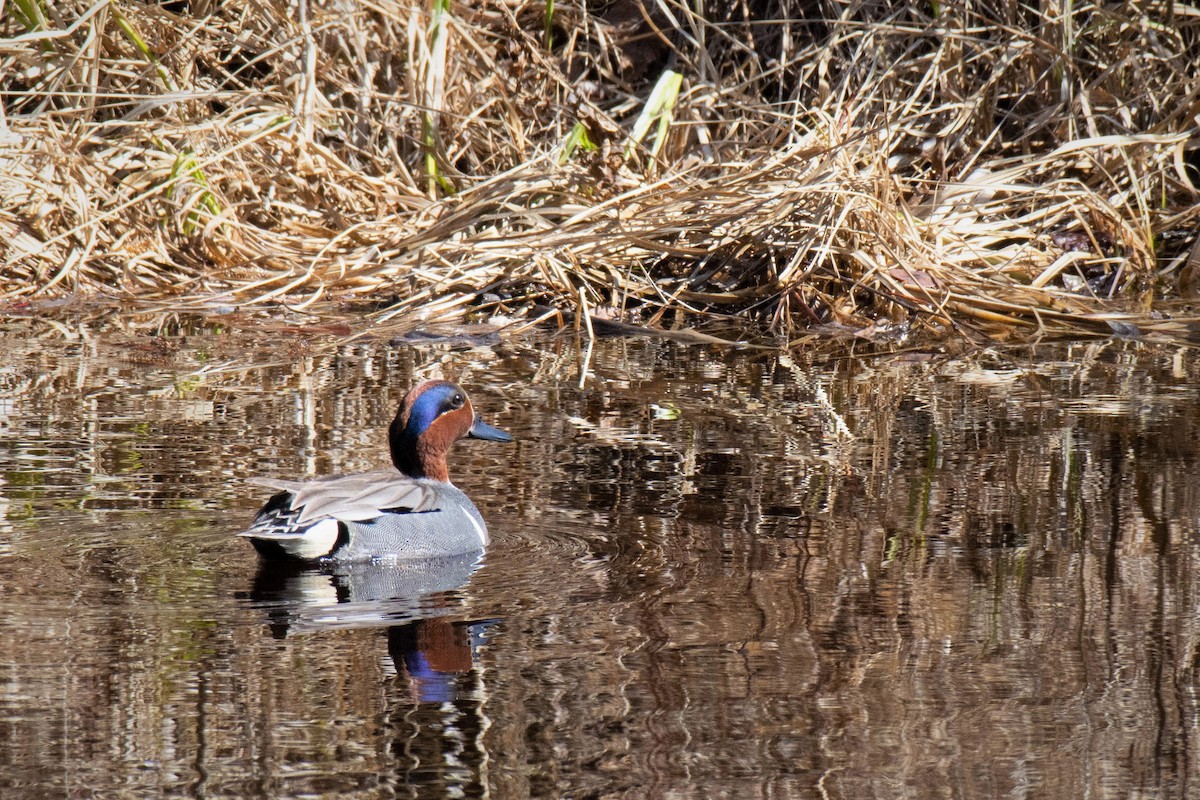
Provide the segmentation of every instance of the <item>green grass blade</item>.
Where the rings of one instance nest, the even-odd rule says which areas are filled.
[[[623,155],[628,159],[644,138],[657,119],[658,129],[651,155],[657,155],[663,144],[671,121],[674,106],[682,84],[682,74],[667,69],[660,77],[634,125]]]
[[[48,23],[40,0],[8,0],[14,16],[27,32],[41,31],[48,30]]]
[[[118,26],[142,56],[156,71],[160,80],[169,92],[178,92],[177,86],[167,69],[162,64],[127,18],[118,8],[114,2],[110,6],[110,12]]]
[[[210,184],[193,151],[187,149],[177,155],[169,175],[168,198],[173,198],[180,181],[185,177],[190,178],[202,189],[197,200],[203,210],[213,217],[219,216],[223,209],[215,194],[209,188]],[[201,216],[193,211],[188,214],[183,226],[183,232],[191,236],[203,222]]]
[[[439,117],[443,104],[448,44],[448,25],[450,10],[450,0],[432,0],[429,35],[428,58],[425,73],[425,110],[422,115],[422,141],[425,151],[424,159],[430,194],[438,187],[448,193],[455,193],[455,187],[440,170],[438,155],[441,149],[438,129]]]
[[[587,129],[582,121],[577,121],[566,138],[560,151],[557,163],[561,165],[569,161],[577,148],[589,153],[599,148],[588,136]]]

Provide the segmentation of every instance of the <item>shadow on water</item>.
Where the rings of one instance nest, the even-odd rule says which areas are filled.
[[[69,340],[14,328],[0,336],[0,785],[4,798],[57,796],[636,797],[1193,797],[1200,717],[1195,689],[1200,661],[1200,365],[1192,351],[1117,341],[991,350],[961,356],[746,353],[624,338],[597,342],[581,387],[582,353],[572,340],[363,342],[318,352],[292,340],[246,340],[200,326],[154,337],[112,329]],[[243,480],[256,475],[299,477],[358,471],[386,464],[383,433],[400,396],[413,381],[438,374],[464,381],[481,411],[517,437],[504,451],[465,441],[452,451],[451,473],[487,518],[494,542],[486,554],[435,564],[282,571],[262,569],[239,532],[265,498]],[[225,369],[247,353],[273,354],[277,362],[257,370]]]

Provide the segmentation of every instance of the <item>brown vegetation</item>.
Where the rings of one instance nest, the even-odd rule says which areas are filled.
[[[668,3],[484,2],[232,4],[177,0],[159,4],[9,1],[0,24],[0,297],[10,305],[69,295],[168,300],[181,307],[282,303],[302,310],[319,301],[369,299],[390,316],[452,318],[473,304],[519,316],[544,303],[587,312],[606,305],[628,322],[675,327],[732,317],[758,320],[780,333],[806,327],[876,336],[973,330],[995,335],[1189,324],[1167,300],[1189,297],[1200,280],[1196,246],[1200,12],[1185,4],[993,3],[758,2]]]

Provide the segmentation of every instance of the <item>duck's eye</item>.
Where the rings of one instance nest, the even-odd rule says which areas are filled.
[[[451,409],[456,409],[460,408],[464,405],[465,401],[463,394],[459,393],[454,393],[450,399],[450,405]]]

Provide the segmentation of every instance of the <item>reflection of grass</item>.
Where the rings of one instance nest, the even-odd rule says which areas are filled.
[[[34,516],[36,505],[45,495],[45,473],[34,470],[15,470],[3,472],[3,480],[0,484],[0,491],[8,502],[4,510],[6,519],[13,520],[27,519]]]
[[[1159,19],[1137,4],[1117,4],[1093,21],[1087,8],[852,5],[820,3],[813,16],[750,14],[737,4],[647,4],[644,17],[618,21],[614,4],[527,7],[491,0],[465,6],[434,0],[391,13],[350,13],[319,5],[299,16],[278,5],[185,7],[168,13],[156,4],[47,5],[41,0],[13,0],[7,40],[18,64],[2,100],[21,157],[0,158],[0,175],[21,188],[0,217],[0,236],[15,243],[0,280],[0,297],[77,292],[184,301],[223,292],[231,305],[284,303],[304,308],[325,298],[390,297],[395,315],[454,318],[483,299],[511,315],[548,303],[577,310],[611,307],[668,328],[739,317],[777,334],[816,324],[868,338],[965,333],[1001,337],[1073,331],[1109,333],[1114,322],[1136,320],[1183,332],[1182,323],[1155,318],[1153,305],[1186,272],[1185,233],[1194,227],[1193,169],[1185,159],[1195,124],[1185,110],[1196,93],[1189,14]],[[1111,53],[1147,53],[1155,58],[1112,61]],[[1099,316],[1120,299],[1123,318]]]
[[[143,457],[141,452],[131,447],[114,447],[116,470],[119,474],[125,474],[139,472],[143,469]]]
[[[202,376],[193,374],[189,375],[179,376],[176,380],[174,386],[177,395],[181,398],[185,398],[193,394],[202,386],[204,381]],[[197,358],[196,360],[202,363],[207,359]]]
[[[161,504],[164,509],[195,511],[205,510],[206,504],[201,498],[192,498],[180,497],[178,498],[168,498]]]
[[[8,487],[20,487],[27,488],[25,489],[44,486],[45,474],[37,471],[13,471],[4,473],[4,480]]]

